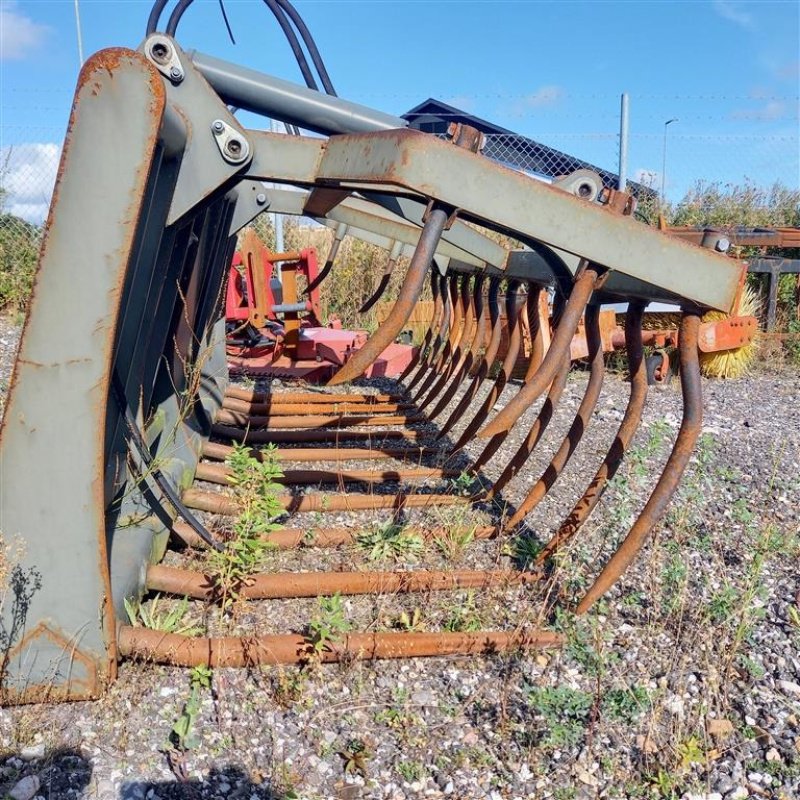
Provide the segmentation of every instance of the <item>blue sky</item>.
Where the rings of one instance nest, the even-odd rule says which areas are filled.
[[[505,2],[501,0],[297,0],[296,5],[314,34],[339,95],[397,114],[432,96],[602,166],[615,170],[620,92],[631,95],[631,144],[629,175],[649,173],[659,185],[665,120],[679,118],[669,129],[668,195],[677,200],[696,178],[728,182],[748,178],[764,186],[778,179],[793,188],[800,186],[800,155],[798,111],[800,46],[800,4],[796,2],[705,0],[677,2]],[[31,162],[13,185],[18,187],[40,166],[35,159],[54,161],[63,134],[79,64],[73,0],[0,0],[0,145],[5,156],[13,145],[13,170],[25,159]],[[300,82],[298,71],[277,24],[260,0],[225,0],[238,45],[229,43],[216,0],[197,0],[184,17],[178,37],[182,44]],[[85,55],[106,46],[137,46],[143,37],[150,3],[137,0],[79,0]],[[30,206],[42,205],[33,191]]]

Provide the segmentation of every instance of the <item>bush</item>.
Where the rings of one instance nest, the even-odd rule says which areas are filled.
[[[27,307],[32,289],[34,275],[37,263],[41,238],[41,228],[33,225],[20,218],[10,214],[0,214],[0,311],[24,311]]]

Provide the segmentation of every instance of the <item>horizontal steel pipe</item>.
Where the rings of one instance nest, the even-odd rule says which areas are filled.
[[[441,452],[441,448],[427,448],[419,447],[399,448],[383,447],[369,448],[346,447],[340,448],[334,447],[322,448],[279,448],[273,451],[274,455],[279,461],[294,462],[332,462],[392,459],[417,463],[423,458],[435,455]],[[203,457],[214,460],[224,461],[233,453],[233,447],[219,443],[208,441],[204,443],[202,453]],[[250,455],[260,461],[263,460],[263,451],[251,448]]]
[[[415,441],[426,438],[427,433],[413,430],[360,431],[320,429],[300,430],[252,430],[245,426],[238,426],[215,424],[212,428],[212,434],[219,437],[252,444],[289,443],[311,443],[357,441],[366,441],[378,443],[389,439]]]
[[[311,485],[323,483],[359,482],[372,483],[398,482],[410,480],[456,478],[461,474],[461,470],[433,468],[421,468],[361,470],[285,470],[282,477],[275,478],[275,482],[284,485]],[[229,486],[232,472],[228,466],[216,463],[202,462],[198,465],[194,479]]]
[[[283,494],[278,496],[282,507],[289,512],[298,513],[316,511],[321,512],[351,510],[364,510],[418,508],[437,506],[464,505],[469,502],[468,498],[447,494],[377,495],[355,494],[339,494],[331,496],[326,494],[302,495]],[[223,515],[235,516],[241,511],[235,500],[223,494],[190,488],[183,493],[183,502],[190,508]]]
[[[246,599],[276,599],[317,597],[337,594],[348,595],[409,593],[431,591],[447,591],[465,589],[481,589],[539,582],[542,574],[505,570],[490,571],[476,570],[408,571],[273,573],[261,573],[250,576],[239,592],[239,596]],[[146,583],[148,590],[203,600],[214,600],[220,593],[213,576],[201,572],[153,564],[147,569]]]
[[[403,400],[403,396],[399,394],[374,394],[306,392],[280,392],[268,393],[260,392],[244,387],[234,385],[226,388],[225,397],[233,398],[253,403],[268,403],[273,402],[285,404],[290,403],[318,403],[325,404],[341,402],[346,403],[356,403],[379,404]]]
[[[257,403],[226,397],[223,401],[222,408],[230,411],[242,413],[254,416],[283,416],[337,414],[393,414],[414,408],[413,403],[346,403],[342,402],[320,403],[286,403],[277,399],[263,403]]]
[[[165,633],[141,627],[121,626],[117,641],[119,655],[175,666],[192,667],[203,665],[213,668],[306,663],[312,654],[314,648],[306,637],[296,634],[239,637],[201,638]],[[422,657],[439,657],[453,655],[492,655],[513,650],[555,648],[563,643],[562,635],[549,631],[498,631],[425,633],[405,632],[347,634],[340,641],[328,643],[322,651],[314,656],[325,662]]]
[[[215,421],[223,424],[255,427],[268,430],[325,428],[391,425],[395,424],[400,425],[426,421],[425,417],[421,415],[407,416],[386,415],[373,417],[368,415],[348,416],[340,415],[308,415],[275,417],[269,416],[253,416],[223,409],[217,413]]]
[[[283,528],[264,534],[263,539],[277,549],[294,549],[302,546],[320,548],[353,544],[362,529],[340,527],[316,528],[309,529],[295,528]],[[435,541],[440,538],[457,537],[462,541],[466,536],[476,540],[495,538],[499,530],[496,526],[469,527],[457,526],[427,530],[408,529],[404,532],[417,534],[426,539]],[[188,524],[181,522],[174,522],[172,532],[181,540],[184,545],[205,550],[208,546]],[[216,538],[221,541],[225,538],[218,534]]]

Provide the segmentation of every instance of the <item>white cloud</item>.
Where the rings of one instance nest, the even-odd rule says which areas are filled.
[[[6,193],[3,199],[3,211],[20,217],[36,224],[41,223],[46,216],[55,183],[61,151],[61,145],[53,143],[27,143],[18,145],[3,147],[0,151],[0,176],[2,180],[2,186]]]
[[[738,110],[731,113],[731,118],[739,120],[773,121],[781,119],[786,115],[788,109],[786,103],[777,99],[767,100],[760,108]]]
[[[712,6],[715,12],[721,17],[743,28],[748,29],[753,28],[753,18],[751,14],[745,10],[745,3],[734,0],[713,0]]]
[[[555,105],[564,97],[564,92],[563,88],[557,85],[546,85],[533,92],[518,99],[512,106],[509,113],[516,116],[522,116],[531,111],[537,109]]]
[[[16,0],[0,0],[0,60],[14,60],[23,59],[29,56],[43,44],[51,29],[47,26],[36,22],[18,10]]]

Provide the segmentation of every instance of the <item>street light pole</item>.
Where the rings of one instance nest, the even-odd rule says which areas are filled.
[[[678,118],[674,118],[667,120],[664,124],[663,149],[663,156],[661,182],[661,202],[662,208],[665,204],[666,165],[667,161],[667,129],[670,124],[679,121]]]
[[[76,23],[78,54],[81,67],[82,67],[84,62],[83,49],[79,4],[78,0],[74,0],[74,11]]]

